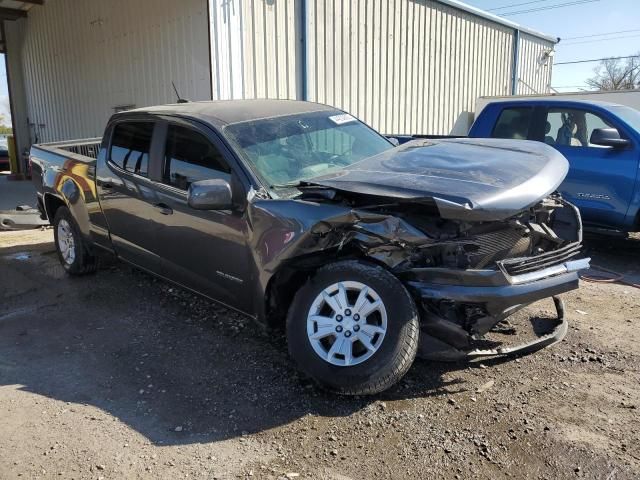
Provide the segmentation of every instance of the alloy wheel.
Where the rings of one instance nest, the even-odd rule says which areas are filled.
[[[57,228],[57,245],[63,259],[67,265],[72,265],[74,262],[76,257],[75,246],[75,240],[71,226],[67,220],[63,219],[59,221]]]
[[[343,281],[328,286],[317,295],[310,308],[307,317],[307,336],[315,352],[328,363],[338,366],[351,366],[359,364],[370,358],[381,346],[387,330],[387,311],[379,295],[370,287],[362,283],[354,281]]]

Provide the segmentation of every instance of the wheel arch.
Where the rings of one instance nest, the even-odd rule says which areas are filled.
[[[82,189],[73,179],[68,177],[62,181],[58,188],[54,191],[49,191],[44,193],[44,200],[43,200],[45,211],[50,222],[53,222],[57,210],[61,207],[67,207],[70,211],[79,228],[82,235],[90,242],[90,234],[91,224],[90,226],[89,212],[87,207]]]
[[[57,210],[61,207],[65,207],[68,205],[61,196],[55,195],[51,193],[44,193],[43,203],[45,212],[50,223],[52,223],[55,217]]]
[[[332,252],[323,251],[295,258],[284,264],[270,277],[265,290],[263,308],[261,316],[264,323],[270,328],[279,328],[285,326],[286,316],[296,293],[319,268],[330,264],[350,260],[357,260],[381,267],[391,272],[390,267],[382,261],[374,257],[366,255],[358,249],[346,249]]]

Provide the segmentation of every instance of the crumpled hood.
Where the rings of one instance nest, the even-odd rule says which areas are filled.
[[[567,160],[553,148],[539,142],[516,140],[486,139],[462,139],[416,140],[363,160],[331,174],[307,180],[307,184],[323,186],[347,192],[385,197],[398,201],[409,201],[435,203],[442,218],[451,219],[485,221],[505,219],[527,209],[556,190],[566,176],[569,166]]]

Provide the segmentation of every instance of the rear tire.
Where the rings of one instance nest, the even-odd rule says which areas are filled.
[[[414,301],[400,281],[382,267],[361,261],[344,261],[328,265],[320,269],[296,294],[287,317],[287,337],[289,352],[301,370],[312,378],[322,387],[341,394],[353,395],[374,394],[388,389],[403,377],[414,361],[418,347],[419,333],[419,316]]]
[[[92,255],[86,242],[81,234],[76,222],[67,207],[59,207],[56,211],[53,222],[55,243],[59,261],[67,272],[72,275],[82,275],[95,272],[97,268],[97,261],[96,257]]]

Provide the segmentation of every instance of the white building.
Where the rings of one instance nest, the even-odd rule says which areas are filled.
[[[448,134],[461,114],[472,111],[478,96],[549,92],[553,47],[558,40],[453,0],[41,0],[17,1],[5,0],[0,11],[0,18],[5,19],[1,42],[7,54],[7,66],[18,151],[24,151],[31,143],[99,136],[109,116],[119,109],[174,102],[173,81],[181,96],[192,100],[266,97],[304,99],[333,105],[352,113],[385,134]]]

